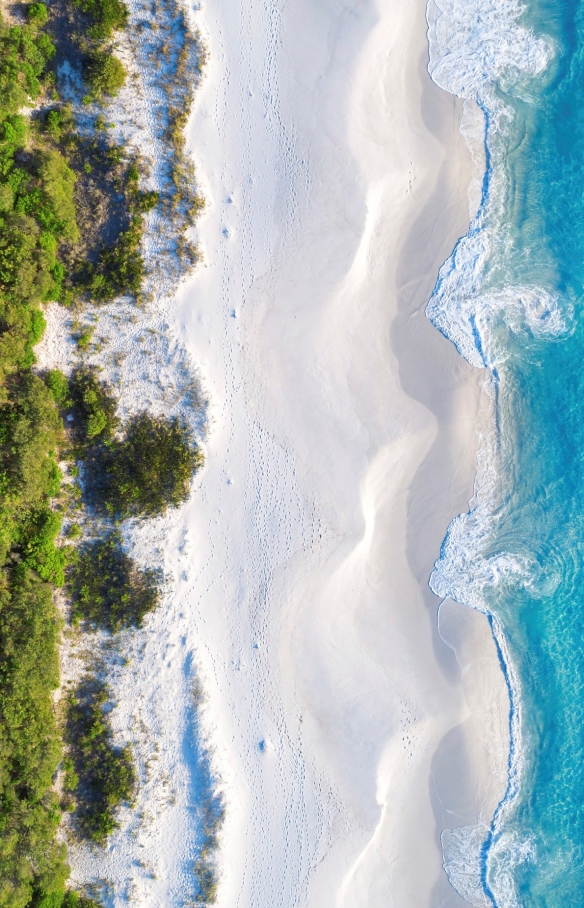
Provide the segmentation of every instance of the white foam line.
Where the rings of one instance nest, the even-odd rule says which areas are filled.
[[[472,150],[483,138],[485,170],[478,210],[466,236],[462,238],[441,270],[433,296],[427,306],[427,315],[472,365],[490,369],[493,405],[492,430],[485,435],[479,453],[475,494],[468,513],[458,517],[450,526],[429,584],[436,593],[481,611],[488,616],[509,693],[510,746],[507,789],[494,814],[490,828],[480,824],[443,833],[444,866],[454,888],[472,905],[515,908],[518,904],[508,860],[494,870],[498,850],[511,854],[504,825],[520,789],[525,745],[522,736],[520,684],[510,656],[501,623],[488,606],[483,592],[493,586],[512,582],[527,588],[537,583],[536,566],[530,559],[503,551],[486,559],[482,553],[497,534],[496,507],[499,499],[497,418],[499,387],[498,367],[507,355],[508,337],[497,331],[498,323],[520,336],[563,337],[571,327],[574,312],[570,301],[539,287],[510,286],[498,292],[484,291],[485,269],[494,248],[489,231],[503,202],[504,138],[512,113],[494,90],[497,83],[508,90],[543,73],[553,57],[554,44],[517,24],[524,7],[513,0],[490,0],[486,3],[429,0],[427,11],[430,50],[429,71],[433,79],[446,90],[479,106],[484,118],[474,118],[466,134]]]

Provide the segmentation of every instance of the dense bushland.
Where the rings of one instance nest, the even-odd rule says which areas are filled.
[[[69,0],[75,17],[59,29],[55,20],[66,6],[29,3],[19,23],[0,21],[0,908],[85,908],[95,903],[65,888],[68,875],[65,848],[55,837],[63,807],[75,807],[79,832],[100,844],[115,827],[117,807],[132,798],[135,782],[130,750],[115,747],[106,710],[107,688],[94,680],[86,682],[69,701],[67,724],[68,753],[63,761],[62,733],[54,713],[53,693],[59,682],[57,648],[62,620],[53,601],[53,589],[63,585],[71,599],[74,617],[112,632],[140,624],[159,599],[159,579],[153,571],[139,569],[125,551],[115,529],[96,539],[73,542],[81,531],[67,513],[72,486],[62,484],[60,458],[84,462],[92,504],[109,518],[154,516],[183,501],[202,457],[181,423],[140,414],[121,429],[113,393],[93,369],[81,367],[69,378],[54,369],[41,378],[33,373],[33,348],[44,332],[43,304],[53,300],[71,306],[81,297],[104,302],[122,294],[139,294],[144,274],[141,246],[144,215],[158,204],[158,194],[139,190],[140,165],[109,140],[103,118],[97,118],[94,137],[78,136],[70,106],[59,103],[54,67],[59,40],[71,41],[71,21],[86,64],[84,70],[92,100],[113,95],[126,77],[108,42],[128,18],[121,0]],[[64,792],[58,795],[54,782],[60,762],[65,771]],[[63,416],[74,417],[65,432]],[[68,529],[65,539],[60,533],[64,518]]]
[[[91,902],[64,891],[68,872],[64,845],[54,839],[62,811],[51,783],[62,756],[61,737],[54,714],[52,692],[58,685],[57,643],[61,623],[53,601],[52,588],[64,584],[68,547],[59,544],[61,473],[56,459],[64,436],[59,410],[68,404],[69,383],[56,373],[49,374],[46,383],[32,374],[33,348],[44,331],[43,302],[62,299],[67,270],[61,256],[80,242],[75,203],[76,175],[67,158],[63,138],[71,124],[70,114],[49,110],[42,130],[40,118],[26,116],[26,108],[41,102],[45,92],[53,92],[54,79],[46,67],[55,55],[55,46],[43,28],[48,20],[47,8],[39,2],[26,7],[26,23],[10,24],[0,20],[0,907],[5,908],[84,906]],[[73,388],[86,397],[87,433],[91,433],[101,418],[98,407],[91,408],[91,389],[80,377]]]
[[[61,757],[61,743],[52,707],[52,689],[58,685],[58,665],[56,644],[59,626],[50,586],[23,565],[16,564],[3,570],[0,603],[0,905],[12,908],[30,905],[37,894],[64,894],[64,883],[68,874],[64,845],[55,842],[55,834],[60,818],[58,799],[51,789],[52,778]]]
[[[41,31],[48,17],[45,5],[35,3],[27,8],[26,24],[10,25],[0,20],[0,907],[21,908],[32,904],[62,906],[68,872],[64,846],[54,839],[60,816],[58,797],[52,790],[52,779],[61,758],[61,741],[53,710],[52,691],[58,684],[57,641],[60,627],[50,585],[64,583],[65,550],[55,545],[61,521],[57,508],[61,477],[55,454],[62,440],[62,426],[52,390],[31,373],[34,345],[44,332],[43,302],[60,298],[65,269],[59,258],[59,248],[78,239],[74,200],[75,175],[60,151],[37,140],[37,122],[23,113],[52,84],[45,68],[56,52],[48,35]]]

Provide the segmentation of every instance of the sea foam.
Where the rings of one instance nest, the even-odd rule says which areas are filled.
[[[425,313],[471,365],[489,369],[493,388],[493,430],[482,438],[474,495],[468,512],[452,521],[430,580],[434,593],[487,613],[510,697],[509,733],[510,741],[507,789],[489,827],[482,824],[444,831],[442,838],[444,868],[453,887],[471,905],[518,908],[511,869],[517,861],[531,859],[530,843],[506,841],[505,819],[518,793],[523,763],[522,754],[520,684],[507,650],[503,626],[489,608],[489,591],[502,586],[519,586],[535,595],[543,582],[539,565],[525,553],[498,551],[495,544],[498,512],[497,366],[507,357],[511,336],[555,339],[569,332],[574,318],[571,301],[541,286],[529,286],[509,281],[502,287],[492,280],[489,269],[498,237],[492,232],[503,212],[505,185],[504,160],[506,134],[513,122],[513,110],[504,93],[528,91],[529,81],[545,73],[556,51],[551,39],[536,36],[520,22],[523,6],[512,0],[429,0],[427,11],[429,50],[429,72],[435,84],[481,109],[483,117],[465,118],[482,128],[482,135],[469,137],[484,144],[485,172],[480,203],[469,229],[440,270],[436,286]]]

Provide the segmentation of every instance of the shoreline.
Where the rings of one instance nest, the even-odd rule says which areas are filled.
[[[425,315],[425,305],[412,304],[412,298],[430,300],[436,278],[435,264],[446,260],[474,214],[472,187],[481,184],[484,175],[482,155],[467,151],[464,137],[458,132],[456,143],[465,147],[461,154],[472,155],[470,175],[462,179],[455,163],[449,168],[447,160],[436,189],[418,216],[403,246],[398,273],[398,310],[392,329],[393,347],[399,362],[402,386],[412,398],[423,403],[437,419],[437,436],[411,483],[408,506],[407,537],[408,560],[420,586],[432,626],[434,651],[447,677],[462,686],[463,706],[460,722],[445,733],[432,755],[431,774],[432,804],[437,826],[437,844],[442,852],[441,830],[478,825],[489,826],[507,788],[509,694],[487,616],[450,600],[441,601],[429,588],[429,578],[451,519],[468,510],[476,475],[480,435],[492,419],[485,371],[471,367]],[[429,78],[423,80],[427,108],[431,97],[441,98],[442,117],[428,118],[452,162],[452,149],[448,150],[445,125],[455,117],[460,124],[463,103],[435,86]],[[454,908],[465,904],[442,873],[430,902]],[[435,230],[443,225],[445,204],[450,206],[453,232]],[[419,369],[419,363],[434,362],[439,368]],[[426,267],[420,266],[420,249],[422,259],[431,262]]]

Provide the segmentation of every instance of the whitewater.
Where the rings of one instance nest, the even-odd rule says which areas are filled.
[[[430,73],[436,83],[482,111],[470,140],[484,145],[485,172],[478,212],[440,271],[426,314],[471,365],[488,370],[491,413],[481,444],[474,495],[469,510],[452,521],[429,583],[435,593],[488,614],[509,694],[509,754],[506,790],[489,823],[473,824],[442,832],[444,865],[453,886],[469,904],[499,907],[581,905],[583,829],[580,818],[581,710],[581,670],[578,629],[582,606],[577,577],[581,576],[581,445],[579,388],[582,214],[576,202],[582,147],[578,126],[582,101],[582,11],[579,4],[513,3],[441,4],[431,1],[428,7]]]

